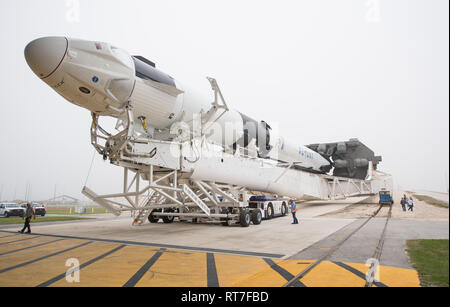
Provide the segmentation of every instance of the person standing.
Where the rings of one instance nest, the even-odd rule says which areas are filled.
[[[20,231],[18,232],[24,233],[25,229],[28,229],[27,233],[29,234],[31,233],[30,222],[32,218],[35,219],[36,217],[34,208],[30,205],[32,204],[28,202],[25,214],[22,218],[26,220],[25,221],[23,229]]]
[[[401,205],[404,212],[406,212],[406,209],[407,199],[405,194],[404,196],[401,200]]]
[[[414,203],[412,197],[410,197],[410,199],[408,201],[408,211],[414,212],[413,211]]]
[[[292,200],[290,200],[291,204],[291,211],[293,218],[293,223],[291,224],[298,224],[298,220],[296,216],[296,213],[298,210],[296,206],[296,203]]]

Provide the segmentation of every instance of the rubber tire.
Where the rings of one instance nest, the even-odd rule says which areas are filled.
[[[233,223],[232,219],[228,219],[230,220],[226,220],[221,222],[222,226],[229,227],[227,226],[232,226],[233,224]]]
[[[173,216],[169,217],[167,216],[163,216],[162,219],[165,224],[169,224],[174,222],[175,217]],[[172,213],[173,213],[173,210],[171,209],[169,209],[165,212]]]
[[[249,227],[251,220],[250,213],[248,209],[244,210],[242,210],[240,214],[239,221],[240,219],[240,225],[243,227]]]
[[[261,224],[262,220],[262,214],[260,210],[258,209],[254,210],[253,210],[251,214],[251,220],[254,225],[258,225]]]
[[[281,213],[282,211],[282,216],[286,216],[287,214],[287,206],[285,202],[282,203],[282,208]]]
[[[274,217],[274,211],[272,203],[269,203],[268,207],[267,208],[267,219],[273,219]],[[269,207],[270,209],[271,214],[269,214]]]
[[[158,223],[158,222],[160,218],[158,217],[153,216],[152,213],[154,212],[158,212],[158,210],[153,210],[148,217],[148,221],[151,223]]]
[[[5,212],[4,215],[5,218],[9,218],[9,216],[8,212]]]

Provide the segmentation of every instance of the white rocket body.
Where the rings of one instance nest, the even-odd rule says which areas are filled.
[[[127,104],[132,105],[135,122],[145,120],[149,137],[158,138],[154,131],[170,131],[172,140],[180,136],[170,128],[176,124],[183,123],[192,126],[196,114],[205,114],[211,107],[214,99],[212,93],[197,93],[189,88],[183,88],[179,81],[156,69],[154,64],[144,58],[132,56],[122,49],[113,46],[107,43],[81,40],[62,37],[44,37],[31,42],[25,49],[25,57],[31,69],[46,83],[67,100],[75,104],[99,115],[125,119],[122,109]],[[270,137],[271,128],[264,122],[257,122],[235,110],[231,109],[222,114],[217,113],[213,119],[215,127],[206,134],[208,142],[230,148],[238,144],[247,147],[251,139],[256,139],[262,157],[292,164],[313,171],[322,172],[331,164],[319,154],[304,146],[278,138]],[[208,173],[208,177],[214,176]],[[217,182],[222,178],[216,178]]]

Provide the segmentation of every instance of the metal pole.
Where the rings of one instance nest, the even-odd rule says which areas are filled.
[[[128,183],[128,170],[125,166],[124,168],[124,182],[123,189],[124,193],[125,193],[129,192],[127,191]]]
[[[150,165],[149,181],[150,186],[153,182],[153,165]]]
[[[174,180],[173,187],[176,188],[177,188],[177,170],[175,170],[174,175]],[[173,196],[175,198],[177,198],[177,191],[174,191]]]
[[[123,190],[124,194],[128,192],[128,168],[126,167],[124,167],[124,177]],[[131,211],[130,213],[131,217],[134,217],[134,211]],[[128,197],[125,197],[130,204],[132,204],[131,203]]]
[[[29,184],[27,181],[26,186],[25,197],[25,201],[28,201],[28,184]]]
[[[137,193],[135,197],[135,207],[138,207],[139,205],[139,193],[140,177],[140,171],[137,171],[136,176],[136,193]]]

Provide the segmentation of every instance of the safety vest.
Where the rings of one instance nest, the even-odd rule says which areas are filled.
[[[293,213],[297,212],[298,210],[295,203],[293,203],[292,207],[294,208],[290,211]]]

